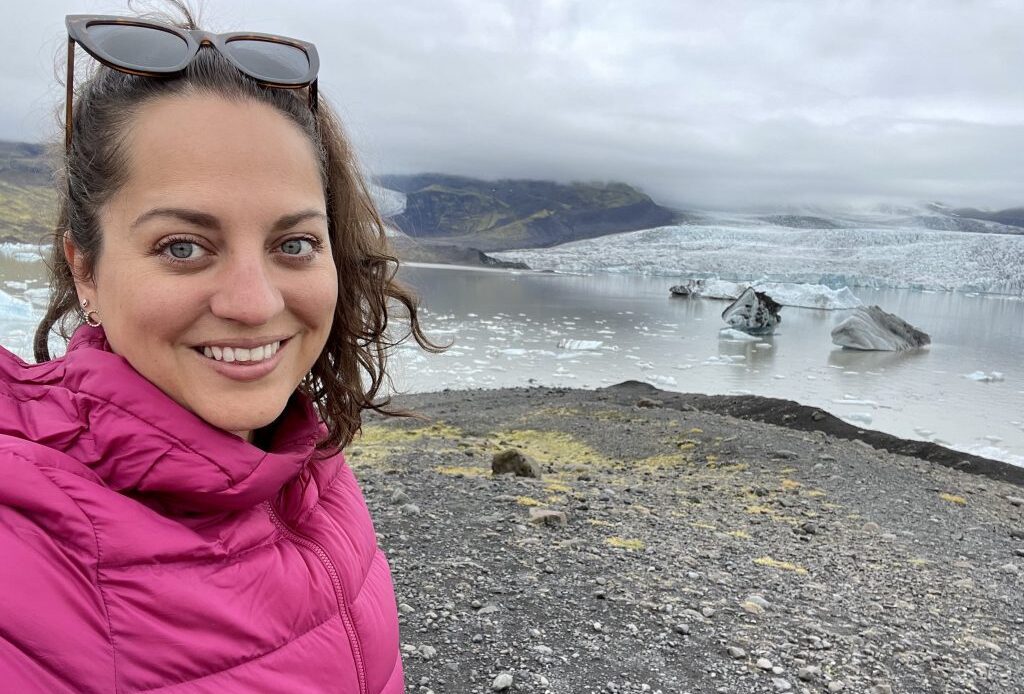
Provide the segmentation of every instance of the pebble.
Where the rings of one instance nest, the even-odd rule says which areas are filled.
[[[783,678],[773,678],[772,680],[773,684],[778,691],[789,691],[792,687],[791,683],[787,680]]]
[[[837,692],[842,691],[845,687],[844,681],[839,680],[834,680],[828,684],[828,692]]]
[[[756,661],[756,666],[763,670],[771,670],[773,666],[770,660],[766,658],[762,657]]]
[[[393,493],[391,497],[391,502],[396,505],[401,506],[411,502],[411,499],[407,493],[400,489],[396,489]]]
[[[430,660],[436,657],[437,652],[435,648],[431,646],[427,645],[422,645],[419,649],[419,653],[424,660]]]
[[[735,659],[740,659],[746,657],[746,651],[742,648],[735,646],[730,646],[726,649],[729,656]]]
[[[412,515],[416,515],[420,513],[420,508],[417,504],[408,503],[400,506],[400,511],[405,514]]]
[[[1024,498],[1012,496],[1007,496],[1006,498],[1008,502],[1012,505],[1017,507],[1024,506]]]
[[[507,672],[503,672],[496,676],[491,685],[492,691],[503,691],[511,688],[514,680],[512,674]]]
[[[868,522],[862,525],[862,530],[865,532],[875,533],[879,532],[881,528],[877,523],[873,522]]]
[[[820,674],[820,668],[816,666],[806,666],[799,669],[797,675],[802,681],[814,681]]]

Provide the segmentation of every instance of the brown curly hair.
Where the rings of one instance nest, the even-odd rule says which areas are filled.
[[[360,173],[353,150],[332,107],[322,94],[315,117],[302,90],[263,87],[236,69],[218,51],[204,48],[182,74],[161,78],[133,76],[97,64],[76,89],[72,121],[73,145],[68,153],[59,148],[61,166],[57,167],[58,215],[49,262],[51,293],[49,305],[33,339],[36,361],[49,361],[48,337],[53,329],[65,340],[84,320],[79,310],[73,274],[62,247],[66,233],[82,255],[87,280],[103,248],[98,211],[125,182],[127,157],[123,137],[140,107],[151,100],[179,94],[212,93],[233,100],[252,100],[272,106],[300,127],[317,150],[327,206],[330,241],[338,278],[338,299],[332,327],[324,348],[298,389],[310,397],[329,432],[318,448],[346,447],[361,429],[361,410],[370,409],[389,416],[418,416],[405,410],[388,409],[391,398],[373,402],[385,381],[393,386],[386,367],[392,349],[412,336],[422,349],[438,354],[450,346],[433,344],[422,331],[418,318],[419,298],[395,278],[400,263],[387,242],[384,224]],[[186,29],[199,28],[193,12],[181,0],[167,0],[180,17],[158,14],[159,19]],[[409,331],[396,341],[388,325],[394,301],[405,308]],[[362,374],[369,382],[364,388]]]

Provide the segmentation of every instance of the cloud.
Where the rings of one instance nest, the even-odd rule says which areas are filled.
[[[548,177],[564,180],[620,179],[637,185],[669,205],[718,207],[859,201],[941,199],[951,203],[998,207],[1020,205],[1024,142],[1024,93],[1018,79],[1024,72],[1024,3],[949,0],[774,2],[559,0],[446,0],[377,3],[310,1],[297,13],[289,3],[219,0],[204,13],[214,30],[246,28],[299,36],[315,42],[322,56],[321,91],[338,107],[368,169],[376,173],[436,171],[486,177]],[[18,32],[5,39],[10,54],[32,57],[0,66],[0,138],[38,139],[58,93],[53,86],[51,54],[63,44],[62,13],[120,11],[116,3],[74,2],[63,8],[30,6],[19,10]]]

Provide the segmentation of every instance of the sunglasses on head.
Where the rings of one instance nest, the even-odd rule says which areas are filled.
[[[228,59],[236,68],[261,84],[272,87],[291,89],[309,87],[309,107],[315,114],[317,107],[317,76],[319,61],[315,45],[304,41],[276,35],[246,32],[217,34],[199,30],[184,29],[163,23],[128,17],[92,15],[67,15],[66,20],[68,35],[68,53],[65,145],[71,150],[74,47],[76,43],[99,62],[113,69],[134,75],[151,76],[171,75],[182,72],[196,56],[203,45],[212,46]]]

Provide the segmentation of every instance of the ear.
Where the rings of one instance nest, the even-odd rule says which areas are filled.
[[[87,274],[85,271],[83,258],[81,252],[74,243],[71,237],[70,231],[65,231],[63,235],[63,247],[66,260],[73,276],[77,292],[81,298],[92,298],[91,296],[94,285],[92,281],[85,279]]]

